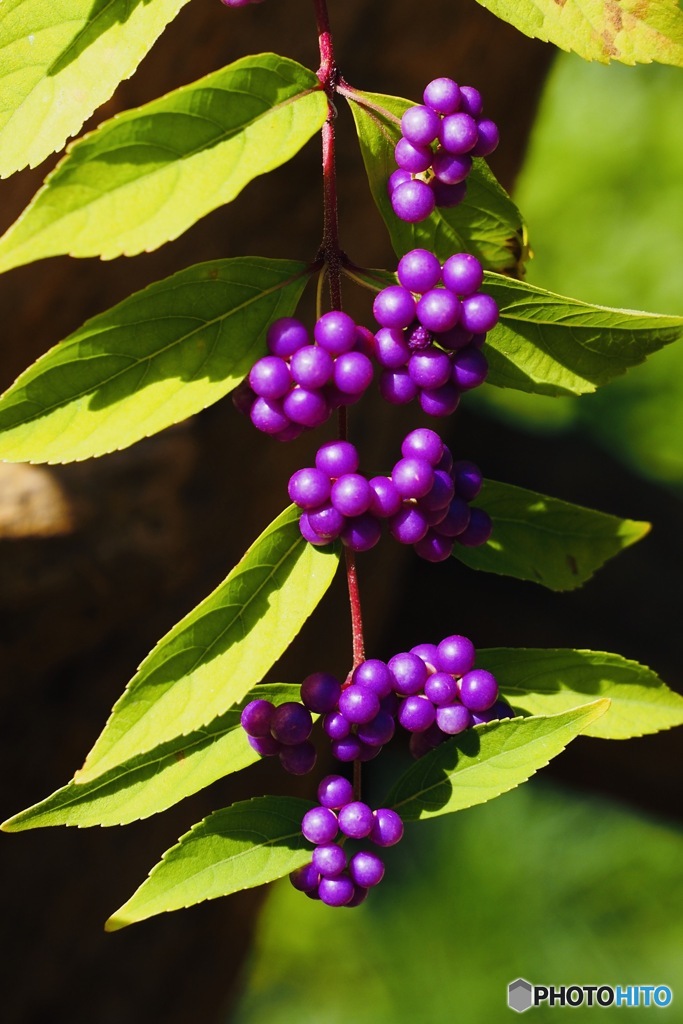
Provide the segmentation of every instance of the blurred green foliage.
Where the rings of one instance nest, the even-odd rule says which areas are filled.
[[[534,984],[668,984],[674,988],[674,1001],[668,1009],[639,1009],[638,1019],[680,1020],[681,960],[683,921],[675,909],[683,904],[683,834],[606,802],[588,799],[537,780],[497,800],[466,812],[407,827],[403,842],[385,853],[388,875],[360,908],[332,910],[301,896],[285,880],[274,888],[263,915],[245,981],[245,993],[230,1024],[440,1024],[507,1020],[507,984],[521,975]],[[545,1024],[568,1018],[580,1024],[592,1014],[607,1022],[625,1019],[617,1008],[545,1008],[533,1010],[533,1021]]]
[[[535,257],[528,266],[528,281],[565,295],[605,305],[673,314],[683,314],[683,75],[679,69],[652,64],[633,68],[586,63],[571,55],[558,57],[545,91],[523,171],[518,180],[515,197],[529,225],[530,241]],[[679,489],[683,483],[683,346],[673,345],[597,393],[577,399],[545,399],[487,387],[471,399],[494,414],[533,430],[581,429],[638,472]]]

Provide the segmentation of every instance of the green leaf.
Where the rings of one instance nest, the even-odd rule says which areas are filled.
[[[250,181],[290,160],[322,125],[327,113],[327,101],[315,74],[295,62],[271,53],[247,57],[142,107],[115,117],[74,144],[14,225],[0,238],[0,272],[50,255],[100,256],[104,259],[150,251],[175,238],[214,209],[233,200]]]
[[[305,263],[248,257],[209,262],[188,268],[137,293],[87,323],[43,356],[0,398],[0,457],[7,461],[66,462],[97,456],[125,447],[195,413],[223,397],[238,384],[265,349],[266,328],[276,317],[292,315],[309,277]]]
[[[303,540],[298,525],[299,509],[290,506],[261,534],[223,583],[169,632],[149,654],[115,706],[107,724],[75,779],[81,785],[179,736],[192,734],[212,722],[244,697],[287,648],[330,585],[338,564],[337,547],[318,549]]]
[[[223,777],[241,770],[260,759],[249,744],[240,723],[240,711],[249,701],[258,697],[278,704],[299,699],[300,686],[296,684],[258,684],[238,705],[203,728],[185,736],[180,736],[114,768],[90,782],[82,783],[72,781],[45,799],[10,818],[0,826],[6,832],[16,832],[38,827],[61,825],[84,827],[124,825],[162,811]]]
[[[584,706],[552,716],[504,720],[474,727],[442,744],[416,762],[397,782],[390,793],[387,803],[398,811],[404,820],[413,820],[461,810],[492,799],[528,780],[535,772],[563,750],[571,740],[584,731],[609,708],[609,700],[601,699]]]
[[[473,504],[487,510],[493,521],[493,533],[486,545],[470,548],[455,543],[453,555],[472,568],[539,583],[553,590],[571,590],[581,585],[610,558],[642,538],[649,532],[650,523],[626,520],[511,485],[486,480],[479,496]]]
[[[180,839],[178,844],[167,851],[135,893],[105,924],[106,931],[115,931],[160,913],[175,910],[266,883],[281,877],[307,862],[311,854],[310,846],[301,833],[301,820],[312,803],[292,797],[262,796],[215,812],[196,825]]]
[[[528,36],[550,42],[565,50],[574,51],[587,60],[597,60],[607,64],[613,59],[628,64],[657,62],[683,66],[683,14],[676,0],[579,0],[518,0],[513,4],[500,0],[478,0],[484,7]]]
[[[683,697],[669,689],[651,669],[612,653],[562,649],[511,649],[501,648],[477,651],[477,666],[488,669],[495,675],[506,698],[516,710],[532,715],[554,715],[598,697],[610,699],[609,712],[582,731],[587,735],[607,739],[625,739],[659,731],[683,724]]]
[[[386,190],[389,175],[395,170],[394,147],[400,136],[400,116],[413,103],[401,98],[343,88],[352,110],[373,197],[390,233],[393,246],[399,257],[416,246],[433,250],[443,261],[456,251],[468,251],[477,256],[488,269],[518,275],[522,274],[522,265],[527,256],[524,225],[518,209],[493,176],[484,160],[475,158],[473,168],[467,180],[467,196],[458,207],[436,211],[422,223],[411,225],[395,217]]]
[[[483,288],[496,299],[501,313],[499,323],[487,336],[485,350],[490,366],[488,383],[533,393],[556,396],[588,394],[642,362],[651,354],[683,336],[683,317],[604,307],[561,296],[532,285],[487,273]]]
[[[0,7],[0,176],[5,177],[26,166],[36,166],[52,152],[61,149],[67,139],[76,133],[93,111],[110,97],[119,82],[131,76],[163,30],[188,0],[69,0],[68,4],[56,4],[50,0],[3,0]]]

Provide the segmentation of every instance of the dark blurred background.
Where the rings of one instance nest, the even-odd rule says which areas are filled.
[[[681,834],[676,735],[664,735],[621,743],[579,739],[535,782],[489,805],[410,829],[379,892],[358,911],[326,913],[282,886],[250,891],[105,936],[101,923],[133,891],[162,852],[205,813],[247,795],[291,785],[266,763],[220,783],[164,814],[119,830],[44,830],[2,837],[3,1019],[23,1024],[206,1021],[389,1022],[497,1019],[508,982],[521,974],[538,983],[669,983],[680,978],[681,925],[671,909],[680,903]],[[0,559],[3,818],[65,784],[82,761],[134,668],[159,637],[225,576],[248,544],[286,502],[286,479],[321,440],[303,439],[284,449],[258,437],[225,400],[195,418],[114,456],[66,467],[0,466]],[[681,72],[665,67],[590,66],[522,36],[478,7],[437,0],[428,5],[351,0],[330,6],[341,70],[354,86],[418,98],[427,80],[442,73],[479,86],[504,138],[490,164],[526,214],[534,256],[528,280],[591,302],[683,314]],[[381,658],[409,644],[463,631],[479,646],[566,646],[613,650],[648,664],[680,692],[681,486],[683,482],[681,354],[675,345],[595,396],[558,402],[485,387],[460,408],[449,438],[457,455],[478,460],[486,475],[653,524],[652,535],[603,569],[580,593],[555,595],[522,583],[471,572],[458,564],[424,566],[385,543],[360,563],[369,652]],[[200,260],[248,254],[307,259],[316,252],[321,230],[319,151],[314,140],[295,160],[158,252],[112,263],[55,259],[13,271],[0,279],[5,325],[0,373],[2,388],[49,346],[138,287]],[[274,0],[233,13],[214,0],[193,0],[91,125],[251,52],[273,49],[316,67],[316,42],[308,3]],[[392,254],[364,181],[350,117],[342,104],[339,119],[342,242],[353,259],[367,266],[392,266]],[[345,594],[341,578],[274,674],[293,681],[317,666],[345,673],[349,643]],[[352,429],[371,462],[388,460],[416,412],[386,410],[374,399],[356,413]],[[11,223],[37,188],[51,162],[0,184],[2,229]],[[348,292],[350,310],[366,313],[367,300]]]

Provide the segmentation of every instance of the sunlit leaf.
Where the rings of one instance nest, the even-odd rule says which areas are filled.
[[[188,268],[133,295],[106,312],[90,320],[25,371],[0,400],[0,457],[6,461],[65,462],[84,459],[125,447],[195,413],[223,397],[238,384],[265,349],[265,337],[269,324],[278,317],[292,315],[308,279],[307,266],[299,262],[246,257],[205,263]]]
[[[456,542],[453,555],[472,568],[539,583],[553,590],[569,590],[578,587],[609,559],[645,536],[651,527],[648,523],[623,519],[569,503],[518,487],[493,481],[485,481],[480,494],[473,504],[485,509],[493,520],[493,532],[489,542],[479,547],[466,547]]]
[[[405,821],[453,812],[491,800],[523,783],[564,749],[571,740],[584,731],[609,708],[609,700],[601,699],[566,712],[550,716],[508,719],[474,727],[445,742],[418,760],[396,783],[386,802],[398,811]]]
[[[338,566],[337,548],[317,548],[304,541],[298,526],[299,510],[291,506],[266,528],[221,585],[162,638],[143,663],[114,708],[104,730],[74,779],[83,784],[177,737],[195,733],[240,701],[271,667],[295,637],[328,588]]]
[[[152,250],[177,237],[212,210],[233,200],[250,181],[290,160],[321,126],[327,114],[327,101],[315,74],[293,61],[269,53],[244,58],[144,106],[115,117],[74,144],[23,213],[0,240],[0,272],[51,255],[100,256],[105,259]]]
[[[580,705],[598,697],[610,699],[610,711],[583,730],[586,735],[608,739],[625,739],[659,731],[683,724],[683,697],[669,689],[651,669],[616,654],[566,649],[511,649],[502,648],[477,651],[477,666],[488,669],[495,675],[506,698],[515,709],[533,715],[552,715]]]
[[[292,797],[265,796],[239,803],[215,812],[195,826],[164,854],[147,879],[124,905],[105,924],[106,931],[115,931],[160,913],[175,910],[272,881],[290,872],[310,859],[311,849],[301,832],[301,819],[312,803]]]
[[[94,110],[109,98],[120,81],[130,76],[166,26],[188,0],[71,0],[66,4],[43,0],[3,0],[0,4],[0,176],[5,177],[26,166],[36,166],[52,152],[61,149],[67,139],[76,133]]]

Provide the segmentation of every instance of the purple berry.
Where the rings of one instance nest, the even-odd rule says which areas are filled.
[[[308,525],[318,537],[328,542],[339,537],[346,523],[345,516],[335,508],[328,502],[305,514]]]
[[[477,141],[471,152],[475,156],[484,157],[490,155],[497,147],[499,143],[499,131],[496,124],[491,119],[480,119],[477,124]]]
[[[498,684],[493,674],[484,669],[473,669],[462,676],[459,685],[459,698],[462,704],[469,710],[473,712],[480,712],[489,709],[494,703],[498,697]]]
[[[435,670],[437,654],[437,645],[429,643],[423,643],[417,645],[411,649],[410,653],[419,657],[433,671]],[[425,684],[425,693],[426,691],[426,682]]]
[[[279,754],[282,748],[281,744],[271,736],[255,737],[251,736],[247,736],[249,744],[256,753],[263,757],[274,756]]]
[[[435,530],[443,536],[452,538],[456,537],[466,529],[470,521],[471,511],[467,502],[460,498],[454,498],[449,507],[447,514],[439,523]]]
[[[468,253],[455,253],[443,264],[443,280],[445,287],[459,296],[468,296],[477,292],[483,282],[483,269],[479,259]]]
[[[256,362],[249,373],[249,385],[255,394],[268,399],[276,399],[281,397],[290,389],[292,380],[289,369],[284,359],[273,355],[263,357]]]
[[[391,693],[394,681],[393,676],[387,665],[378,659],[368,659],[357,666],[352,675],[352,683],[360,685],[376,693],[380,699]]]
[[[331,380],[334,368],[334,363],[331,355],[324,349],[318,346],[309,345],[300,349],[291,357],[289,369],[294,382],[308,389],[317,389],[322,387]]]
[[[338,813],[338,822],[340,831],[345,835],[351,838],[360,839],[366,837],[373,827],[374,820],[371,808],[365,803],[361,801],[351,801],[340,809]]]
[[[355,734],[351,734],[342,739],[334,739],[331,745],[331,750],[333,757],[342,762],[346,763],[359,759],[363,749],[361,742]]]
[[[434,482],[434,470],[430,463],[422,458],[410,457],[400,459],[393,467],[391,478],[399,493],[403,499],[421,498],[429,492]]]
[[[392,208],[397,217],[408,223],[416,223],[425,219],[433,212],[435,205],[435,196],[429,185],[418,179],[413,179],[396,186],[391,194],[391,202]]]
[[[453,481],[449,473],[443,470],[435,470],[434,475],[434,482],[429,492],[419,501],[420,509],[433,511],[443,509],[447,510],[453,499],[455,490]]]
[[[415,552],[422,558],[427,561],[435,563],[443,561],[449,558],[452,553],[453,547],[453,541],[443,535],[438,533],[435,528],[430,528],[423,538],[414,544]]]
[[[423,411],[431,416],[448,416],[455,412],[459,404],[460,398],[460,393],[452,382],[447,382],[438,388],[424,389],[419,396],[419,403]]]
[[[497,323],[499,314],[497,305],[494,299],[486,293],[479,292],[463,298],[460,319],[461,325],[467,330],[477,333],[485,333],[491,330]]]
[[[344,849],[339,845],[335,843],[325,843],[317,846],[312,855],[312,868],[325,878],[331,878],[340,874],[346,867],[346,855]]]
[[[279,753],[279,759],[284,769],[290,774],[300,776],[307,774],[314,768],[317,758],[316,749],[310,741],[306,741],[293,746],[286,746],[281,749]]]
[[[461,391],[471,390],[483,384],[488,374],[488,363],[485,356],[476,348],[470,346],[455,353],[452,364],[452,380],[456,387]]]
[[[330,543],[333,538],[322,537],[311,527],[307,513],[302,513],[299,519],[299,527],[301,534],[306,541],[316,546],[324,546]]]
[[[303,703],[312,713],[323,714],[336,710],[339,697],[341,693],[341,685],[338,679],[330,673],[319,671],[308,675],[301,684],[300,695]]]
[[[284,396],[282,407],[284,412],[288,419],[310,429],[319,426],[327,420],[331,414],[331,410],[322,392],[297,385]]]
[[[395,147],[394,155],[397,166],[414,174],[425,171],[430,167],[432,159],[432,152],[429,146],[415,145],[406,138],[400,138]]]
[[[363,552],[371,549],[378,543],[381,536],[381,525],[369,512],[359,516],[349,517],[342,531],[341,536],[343,544],[356,552]]]
[[[309,738],[312,728],[312,718],[308,709],[298,702],[289,701],[278,706],[273,713],[271,724],[271,735],[281,743],[292,746],[303,742]]]
[[[450,379],[452,372],[451,361],[446,353],[433,348],[429,348],[422,351],[414,352],[408,363],[408,371],[412,379],[420,388],[433,389],[441,387]]]
[[[436,332],[448,331],[457,323],[460,312],[460,302],[453,293],[444,288],[436,288],[428,291],[422,295],[417,305],[417,314],[421,324],[429,330]]]
[[[345,474],[353,473],[357,470],[359,463],[358,453],[354,445],[347,441],[333,441],[322,445],[318,450],[315,457],[315,464],[317,468],[327,475],[331,481]]]
[[[411,351],[404,337],[402,329],[396,328],[380,328],[375,337],[375,357],[380,366],[387,369],[397,369],[405,365],[410,357]]]
[[[436,113],[445,115],[450,114],[458,110],[461,100],[460,90],[457,84],[450,78],[442,77],[433,80],[426,86],[423,95],[424,103]]]
[[[401,453],[404,458],[419,458],[436,467],[443,455],[445,446],[438,434],[429,428],[417,428],[405,436],[401,446]]]
[[[438,207],[447,209],[457,207],[464,199],[467,192],[467,185],[465,181],[454,185],[449,185],[439,181],[438,179],[433,179],[431,183],[431,188],[433,193],[435,205]]]
[[[376,296],[373,303],[373,316],[382,327],[398,329],[407,327],[415,319],[416,311],[416,304],[412,294],[408,289],[400,285],[391,285],[379,292]]]
[[[240,720],[242,727],[250,737],[265,737],[270,735],[270,728],[275,708],[272,702],[264,699],[255,699],[248,703],[242,711]]]
[[[483,109],[483,102],[480,92],[475,88],[468,86],[460,86],[460,109],[477,119],[481,114]]]
[[[379,385],[380,393],[385,400],[395,405],[406,404],[413,400],[418,393],[418,387],[409,375],[406,368],[391,371],[386,369],[380,376]]]
[[[347,720],[355,724],[366,723],[373,719],[380,710],[379,696],[372,690],[359,684],[352,683],[342,691],[339,701],[339,710]]]
[[[266,340],[269,351],[274,355],[286,359],[290,357],[299,349],[310,344],[309,334],[304,324],[295,318],[285,317],[276,320],[271,323],[267,331]]]
[[[359,516],[369,508],[373,494],[372,490],[366,478],[359,473],[347,473],[339,477],[333,484],[331,490],[331,503],[338,512],[345,516]]]
[[[331,711],[325,717],[323,721],[323,728],[326,734],[333,740],[342,740],[347,738],[351,732],[351,723],[343,714],[338,711]]]
[[[354,894],[351,900],[347,904],[343,905],[348,908],[352,908],[358,906],[364,902],[370,890],[361,886],[355,885]]]
[[[441,347],[448,350],[459,350],[472,344],[473,346],[475,337],[470,331],[466,331],[461,325],[457,324],[447,332],[440,333],[438,340]]]
[[[320,806],[311,809],[304,814],[301,825],[301,830],[305,838],[316,845],[330,843],[337,835],[339,828],[337,816],[332,809]]]
[[[333,356],[337,356],[349,351],[354,347],[356,336],[356,325],[349,315],[341,311],[333,310],[322,315],[315,324],[314,331],[315,342]]]
[[[410,696],[420,693],[423,689],[428,674],[426,665],[418,655],[407,652],[402,652],[392,657],[387,664],[394,678],[394,691],[401,696]]]
[[[426,106],[417,105],[406,110],[401,119],[401,128],[404,138],[413,144],[419,146],[429,146],[437,137],[440,125],[440,118],[434,110]]]
[[[333,378],[335,386],[344,394],[360,396],[369,386],[372,381],[374,372],[371,360],[361,352],[351,351],[337,357],[334,363]]]
[[[402,499],[393,481],[387,477],[380,476],[369,479],[369,483],[373,494],[369,510],[372,515],[379,518],[388,518],[396,514],[401,507]]]
[[[336,775],[329,775],[321,780],[318,787],[317,794],[320,804],[325,807],[336,810],[353,800],[353,788],[351,782],[342,776]]]
[[[318,887],[320,880],[318,872],[314,869],[313,864],[309,862],[291,872],[289,876],[290,881],[294,888],[299,891],[307,893],[312,891]]]
[[[260,431],[273,436],[290,425],[290,420],[284,411],[281,399],[268,399],[261,397],[257,397],[250,409],[250,418],[254,426]]]
[[[411,733],[409,741],[409,752],[413,758],[419,759],[427,754],[445,740],[446,738],[434,723],[429,729],[419,733]]]
[[[365,744],[372,747],[377,747],[382,746],[390,741],[394,734],[394,718],[386,711],[380,709],[377,714],[371,721],[358,726],[357,734],[360,740]]]
[[[415,544],[424,537],[429,527],[425,514],[415,506],[407,505],[400,510],[397,514],[388,520],[389,531],[394,539],[403,544]]]
[[[330,480],[320,469],[309,467],[295,471],[288,483],[288,492],[290,499],[302,509],[309,510],[316,508],[328,500],[330,496]]]
[[[398,264],[397,275],[401,285],[412,292],[421,294],[436,287],[441,277],[441,265],[437,257],[429,250],[419,248],[408,251],[401,259]]]
[[[475,664],[476,651],[472,641],[461,635],[451,635],[440,642],[437,648],[437,666],[438,670],[454,675],[461,676],[470,671]]]
[[[297,438],[303,432],[304,428],[296,423],[289,423],[288,426],[272,435],[273,439],[279,442],[288,442]]]
[[[464,531],[457,536],[457,542],[465,546],[472,547],[480,546],[488,541],[492,533],[493,525],[490,517],[483,509],[477,508],[472,508],[468,525]]]
[[[470,115],[463,112],[457,112],[443,118],[440,129],[439,138],[444,149],[449,153],[456,155],[466,154],[473,149],[478,140],[477,123]]]
[[[418,694],[406,697],[401,706],[398,713],[398,722],[406,729],[411,732],[422,732],[431,726],[435,720],[435,707],[427,697]]]
[[[482,487],[483,479],[481,472],[478,466],[469,460],[458,460],[453,464],[452,473],[455,485],[456,494],[467,501],[470,501],[477,497]]]
[[[333,878],[322,878],[318,888],[318,893],[320,900],[328,906],[337,907],[348,905],[355,895],[355,887],[353,881],[347,876],[343,874]]]
[[[374,821],[370,834],[370,839],[377,845],[383,847],[392,846],[399,842],[403,835],[404,829],[403,823],[399,815],[390,808],[380,808],[373,812]]]
[[[448,735],[455,735],[471,727],[473,723],[469,710],[459,703],[452,703],[454,704],[438,708],[436,714],[436,722],[440,730]]]
[[[357,885],[368,888],[379,884],[384,876],[385,868],[381,859],[375,854],[369,851],[359,851],[350,858],[349,865],[349,875]]]
[[[455,680],[451,674],[439,671],[429,676],[424,686],[424,694],[436,707],[450,704],[457,698],[457,688]]]
[[[403,184],[412,180],[412,176],[410,172],[399,168],[390,175],[387,184],[387,191],[390,197],[398,184]]]
[[[433,168],[436,179],[441,183],[451,186],[464,182],[472,169],[472,157],[467,154],[454,154],[440,148],[433,157]]]

